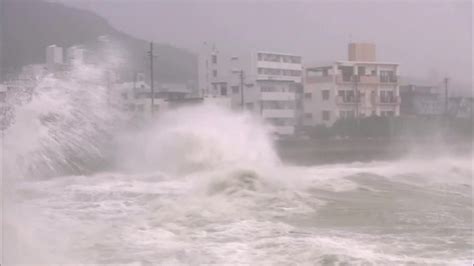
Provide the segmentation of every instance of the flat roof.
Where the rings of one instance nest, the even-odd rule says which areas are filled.
[[[303,56],[293,54],[283,53],[278,52],[262,51],[256,51],[257,54],[260,53],[268,54],[279,55],[293,56],[297,57],[301,57]]]
[[[337,64],[363,64],[380,65],[399,65],[399,63],[389,62],[370,61],[354,61],[344,60],[340,60],[335,62]]]
[[[310,67],[306,67],[305,70],[321,70],[330,69],[334,66],[330,65],[328,66],[322,66]]]
[[[342,60],[338,60],[340,61],[335,61],[333,64],[329,65],[326,64],[326,65],[317,66],[305,67],[306,70],[319,70],[328,69],[332,68],[334,64],[339,65],[343,64],[348,65],[355,65],[359,64],[370,65],[387,65],[398,66],[399,64],[400,63],[390,62],[368,61],[354,61]]]

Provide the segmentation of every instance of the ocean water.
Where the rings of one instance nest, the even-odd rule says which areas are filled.
[[[307,166],[292,165],[280,160],[266,124],[249,114],[229,111],[216,106],[197,106],[162,113],[142,127],[130,127],[125,115],[110,104],[102,68],[79,66],[66,77],[43,77],[35,89],[33,100],[28,103],[15,104],[15,121],[5,134],[2,192],[2,258],[5,265],[25,264],[36,265],[191,265],[203,264],[294,265],[470,265],[472,261],[472,156],[434,154],[429,160],[411,156],[395,160]]]

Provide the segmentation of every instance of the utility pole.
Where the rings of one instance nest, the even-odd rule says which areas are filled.
[[[355,110],[355,117],[358,118],[359,116],[359,104],[360,96],[358,92],[358,75],[353,75],[354,91],[355,105],[356,103]]]
[[[448,84],[449,78],[446,77],[444,80],[445,90],[445,111],[444,109],[445,116],[448,116],[448,102],[449,104],[448,99]]]
[[[243,92],[244,88],[244,73],[242,69],[241,68],[239,75],[240,73],[240,83],[241,99],[241,109],[244,110],[244,90]]]
[[[149,54],[150,62],[150,79],[151,97],[151,114],[153,117],[154,113],[154,100],[155,96],[154,89],[154,58],[155,56],[153,50],[153,42],[150,42],[150,49],[148,53]]]

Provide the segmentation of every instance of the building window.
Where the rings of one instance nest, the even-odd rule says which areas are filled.
[[[308,119],[312,119],[312,113],[306,113],[305,112],[304,117]]]
[[[322,111],[322,120],[325,121],[329,121],[330,119],[330,111],[324,110],[326,111]]]
[[[232,86],[232,93],[236,94],[239,93],[239,86]]]
[[[283,91],[281,90],[280,90],[277,88],[269,86],[262,86],[261,88],[261,92],[270,92]]]
[[[253,110],[254,108],[254,103],[246,103],[245,105],[247,110]]]
[[[311,99],[312,97],[311,93],[305,93],[304,95],[305,99]]]
[[[395,99],[393,91],[381,91],[380,94],[380,102],[385,103],[394,103],[395,101]]]
[[[320,91],[322,92],[322,98],[324,101],[329,100],[330,95],[330,91],[328,90],[324,90]]]
[[[225,84],[221,84],[220,91],[221,89],[221,96],[227,96],[227,85]]]
[[[347,91],[341,90],[339,91],[338,92],[338,96],[342,98],[343,102],[347,103],[348,102],[355,102],[355,96],[354,91]]]
[[[396,114],[395,113],[394,111],[382,111],[381,114],[381,116],[388,117],[392,117]]]
[[[342,117],[342,119],[349,118],[353,118],[354,116],[354,111],[340,111],[339,115],[341,119]]]
[[[213,54],[212,57],[212,62],[213,64],[217,64],[217,55]]]
[[[217,77],[217,70],[213,70],[213,77]]]

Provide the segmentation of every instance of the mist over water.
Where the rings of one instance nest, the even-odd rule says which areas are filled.
[[[49,76],[41,78],[34,90],[31,102],[16,104],[14,110],[14,122],[5,135],[5,162],[4,203],[3,260],[7,265],[18,263],[43,264],[128,264],[135,265],[168,264],[344,264],[383,265],[417,264],[426,265],[466,265],[472,260],[472,157],[439,155],[431,159],[408,158],[392,161],[323,165],[307,167],[286,164],[280,160],[266,125],[252,114],[229,111],[217,106],[205,105],[168,111],[160,114],[143,127],[131,127],[126,122],[127,116],[109,100],[104,67],[77,65],[74,69],[63,76]],[[107,169],[97,167],[104,164],[110,165]]]

